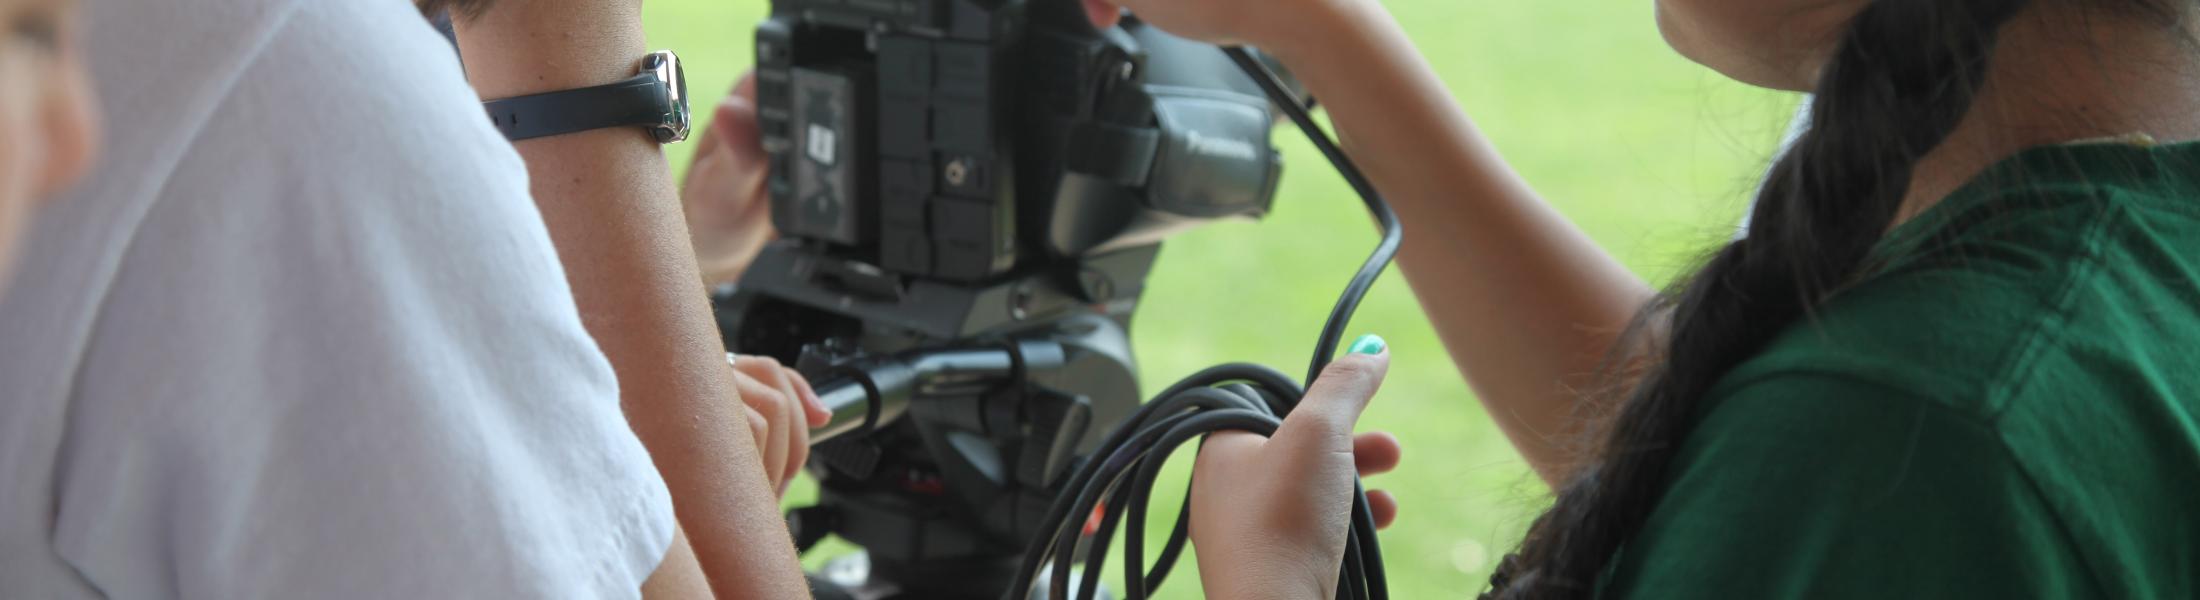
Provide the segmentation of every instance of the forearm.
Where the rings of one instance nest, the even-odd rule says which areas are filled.
[[[585,323],[617,372],[626,414],[672,492],[681,525],[706,575],[720,593],[737,597],[805,598],[807,589],[723,357],[725,353],[695,274],[697,269],[668,165],[656,143],[639,128],[601,130],[518,142],[517,147],[529,166],[534,195],[560,254]],[[622,0],[538,0],[502,3],[457,28],[469,75],[482,97],[491,99],[604,84],[632,76],[645,49],[637,2]]]
[[[1617,336],[1654,292],[1532,191],[1467,117],[1391,17],[1374,1],[1347,0],[1324,3],[1336,14],[1291,21],[1307,29],[1267,38],[1284,41],[1270,46],[1325,105],[1351,153],[1406,223],[1406,241],[1399,258],[1400,267],[1455,361],[1500,426],[1539,473],[1549,480],[1568,462],[1561,446],[1573,430],[1581,385],[1603,365]]]

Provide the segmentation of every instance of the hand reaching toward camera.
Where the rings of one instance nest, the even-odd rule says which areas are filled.
[[[730,94],[717,105],[708,127],[697,141],[698,146],[682,187],[682,202],[704,282],[712,286],[737,280],[766,244],[776,236],[772,226],[769,199],[765,188],[769,162],[761,144],[757,122],[754,72],[742,76]]]
[[[827,424],[831,415],[809,384],[800,374],[769,357],[755,356],[730,356],[736,379],[736,390],[748,411],[749,426],[763,458],[766,474],[775,492],[783,496],[789,483],[800,472],[809,454],[809,429]]]
[[[1382,432],[1353,436],[1353,426],[1381,384],[1390,360],[1379,338],[1364,338],[1351,353],[1329,366],[1271,439],[1241,432],[1213,434],[1203,445],[1197,459],[1191,489],[1191,535],[1207,597],[1281,599],[1328,598],[1335,594],[1351,519],[1354,476],[1379,474],[1396,468],[1402,452],[1396,439]],[[1397,504],[1388,493],[1372,489],[1367,496],[1379,527],[1386,527],[1396,518]]]

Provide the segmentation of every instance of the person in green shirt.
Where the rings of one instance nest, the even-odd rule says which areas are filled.
[[[1325,105],[1359,161],[1412,228],[1399,264],[1464,375],[1557,498],[1495,575],[1487,598],[1948,597],[2200,598],[2200,186],[2200,145],[2167,142],[2200,139],[2200,42],[2191,2],[2167,0],[1659,0],[1657,18],[1673,48],[1744,83],[1815,94],[1806,129],[1770,172],[1746,232],[1667,293],[1655,293],[1536,197],[1459,110],[1377,0],[1121,0],[1144,20],[1190,38],[1260,46],[1284,61]],[[1395,446],[1354,444],[1350,427],[1379,384],[1387,356],[1372,342],[1328,372],[1273,439],[1221,434],[1208,441],[1194,472],[1191,529],[1207,591],[1213,598],[1300,598],[1334,594],[1355,460],[1378,471],[1397,461]],[[1581,394],[1583,376],[1600,374],[1609,393]],[[1094,0],[1102,24],[1121,14]],[[1396,511],[1387,495],[1374,495],[1380,513]]]

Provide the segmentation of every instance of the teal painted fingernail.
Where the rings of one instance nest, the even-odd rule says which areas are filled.
[[[1354,354],[1380,355],[1386,350],[1386,342],[1380,335],[1368,334],[1360,337],[1350,346],[1348,352]]]

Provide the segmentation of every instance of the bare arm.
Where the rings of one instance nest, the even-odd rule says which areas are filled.
[[[676,530],[674,539],[662,561],[640,590],[645,600],[663,600],[709,598],[712,594],[711,588],[683,531]]]
[[[1148,21],[1178,34],[1221,43],[1250,42],[1280,57],[1327,107],[1351,154],[1395,207],[1408,231],[1399,264],[1456,363],[1500,426],[1540,475],[1554,483],[1569,462],[1562,442],[1574,433],[1579,393],[1569,388],[1591,380],[1618,336],[1654,292],[1536,195],[1459,108],[1398,25],[1376,0],[1105,0],[1123,3]],[[1097,10],[1102,23],[1111,11]]]
[[[1319,2],[1335,13],[1291,20],[1320,30],[1276,37],[1269,50],[1282,57],[1328,109],[1352,154],[1409,225],[1399,265],[1457,365],[1513,443],[1547,481],[1566,465],[1561,441],[1572,432],[1578,393],[1569,387],[1600,367],[1617,336],[1654,292],[1534,193],[1471,122],[1394,20],[1375,2]]]
[[[619,380],[626,415],[671,490],[683,531],[649,589],[705,590],[676,571],[697,565],[718,592],[728,597],[807,598],[807,588],[741,405],[701,288],[675,188],[660,148],[639,128],[594,131],[518,142],[530,170],[534,195],[558,249],[586,325],[612,363]],[[500,3],[458,23],[457,32],[470,79],[485,99],[605,84],[632,76],[645,48],[638,0],[537,0]]]

